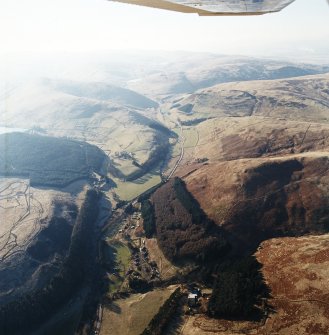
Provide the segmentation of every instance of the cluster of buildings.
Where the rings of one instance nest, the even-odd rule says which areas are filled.
[[[200,298],[202,297],[202,294],[201,289],[194,285],[190,285],[189,288],[188,298],[187,302],[189,307],[192,308],[197,306]]]

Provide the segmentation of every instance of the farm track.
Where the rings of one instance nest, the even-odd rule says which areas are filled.
[[[169,174],[165,181],[167,181],[171,178],[176,171],[182,160],[184,156],[184,146],[185,138],[183,134],[183,129],[181,123],[177,123],[180,128],[180,136],[179,140],[181,145],[181,150],[179,158],[175,164],[175,165],[172,170]]]

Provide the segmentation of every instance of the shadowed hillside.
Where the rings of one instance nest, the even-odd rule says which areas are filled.
[[[226,251],[228,246],[220,228],[210,221],[200,207],[198,203],[189,193],[186,189],[185,184],[179,178],[175,178],[156,191],[152,198],[154,209],[156,224],[156,235],[160,246],[167,258],[173,261],[183,261],[187,260],[200,262],[221,257]]]
[[[146,98],[146,97],[131,90],[112,85],[101,83],[85,83],[69,81],[62,81],[44,80],[44,84],[49,85],[52,89],[71,95],[78,97],[83,97],[103,101],[109,101],[138,108],[155,108],[159,105],[150,99]]]
[[[31,135],[24,133],[9,133],[0,135],[0,174],[7,176],[25,176],[29,177],[32,185],[64,186],[76,180],[89,177],[93,171],[101,174],[102,167],[106,159],[106,155],[97,147],[82,142],[59,138],[36,135]]]

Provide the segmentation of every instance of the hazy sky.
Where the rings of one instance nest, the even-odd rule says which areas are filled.
[[[146,49],[169,50],[208,51],[223,53],[256,54],[282,53],[286,50],[309,53],[329,50],[329,6],[325,0],[297,0],[281,12],[257,17],[202,17],[192,14],[185,14],[116,3],[103,0],[0,0],[0,53],[30,51],[94,51],[110,49]]]

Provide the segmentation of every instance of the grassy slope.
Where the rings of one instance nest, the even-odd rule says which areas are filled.
[[[127,299],[115,301],[110,305],[105,308],[103,316],[102,328],[100,334],[103,335],[138,335],[143,332],[143,331],[153,317],[158,311],[165,301],[169,298],[170,294],[174,291],[175,287],[170,287],[165,289],[159,289],[143,294],[138,294],[132,295]]]
[[[154,186],[160,183],[161,179],[159,174],[158,169],[155,171],[144,175],[143,177],[130,182],[123,182],[118,179],[114,178],[113,179],[117,185],[117,187],[115,190],[116,194],[120,197],[121,200],[128,200],[128,201],[133,199]]]
[[[119,241],[108,242],[110,247],[107,251],[108,252],[108,256],[114,260],[115,266],[120,270],[116,271],[117,275],[111,274],[110,279],[109,289],[109,293],[119,290],[129,266],[130,262],[131,254],[129,249],[126,245]]]

